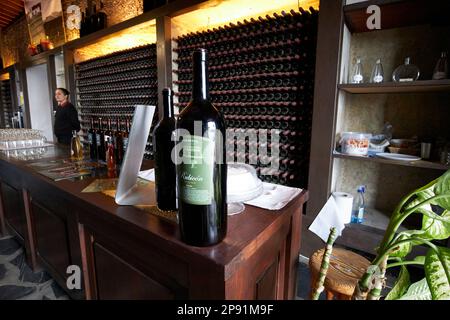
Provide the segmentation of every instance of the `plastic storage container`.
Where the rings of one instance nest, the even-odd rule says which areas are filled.
[[[341,136],[340,144],[341,146],[341,152],[345,154],[354,155],[361,155],[365,156],[368,155],[369,143],[370,139],[372,135],[367,133],[349,132],[344,132]]]

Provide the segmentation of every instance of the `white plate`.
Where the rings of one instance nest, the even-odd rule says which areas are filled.
[[[402,154],[384,153],[377,153],[376,156],[384,158],[393,160],[408,161],[416,161],[422,159],[419,157],[410,155]]]

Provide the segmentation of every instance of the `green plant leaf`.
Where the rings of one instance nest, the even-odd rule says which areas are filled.
[[[434,187],[434,193],[437,195],[444,195],[444,194],[448,195],[447,197],[440,199],[436,200],[435,202],[443,208],[447,210],[450,210],[450,170],[449,170],[439,178],[435,186]]]
[[[416,193],[415,196],[414,200],[413,200],[405,206],[404,207],[404,211],[405,211],[414,207],[422,202],[427,200],[435,196],[434,187],[435,189],[435,183],[430,183],[427,187],[419,192]]]
[[[427,281],[429,287],[433,298],[433,300],[450,300],[450,275],[449,271],[450,265],[450,248],[437,247],[438,250],[430,249],[426,255],[424,268]]]
[[[443,218],[449,222],[444,221],[441,219],[431,218],[438,215],[433,212],[429,212],[423,215],[422,225],[422,229],[424,233],[420,235],[420,238],[425,239],[447,239],[450,235],[450,210],[445,210],[439,217]],[[423,209],[419,211],[423,213]]]
[[[394,286],[386,297],[385,300],[394,300],[398,299],[404,295],[410,285],[410,278],[409,273],[406,267],[402,265],[398,277]]]
[[[427,257],[423,256],[416,256],[413,260],[423,265],[425,264],[425,258]]]
[[[408,243],[403,243],[396,246],[394,250],[392,250],[389,254],[390,257],[397,257],[402,258],[409,254],[411,251],[413,246],[411,242],[406,242]],[[396,241],[394,242],[397,242],[410,238],[411,236],[405,232],[405,233],[400,234]]]
[[[427,282],[426,278],[423,279],[413,284],[408,288],[408,290],[405,295],[404,295],[397,300],[431,300],[432,296],[429,288]]]

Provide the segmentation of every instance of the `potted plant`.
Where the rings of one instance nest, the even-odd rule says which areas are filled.
[[[386,296],[386,300],[404,299],[413,300],[445,300],[450,299],[450,248],[436,245],[432,240],[441,240],[448,239],[450,235],[450,170],[437,179],[405,196],[396,207],[392,215],[383,239],[377,249],[377,255],[356,286],[353,296],[354,300],[377,300],[381,298],[381,292],[385,284],[386,269],[400,267],[400,272],[393,287]],[[331,230],[318,279],[313,299],[318,299],[326,275],[330,255],[335,237],[335,230]],[[400,226],[408,217],[418,214],[422,215],[422,228],[415,230],[399,231]],[[425,272],[425,278],[415,283],[411,283],[407,267],[409,265],[422,265]],[[423,256],[417,256],[412,259],[406,259],[413,247],[418,245],[424,245],[428,247],[427,255]]]

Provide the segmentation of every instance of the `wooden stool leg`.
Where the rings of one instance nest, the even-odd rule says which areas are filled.
[[[332,300],[334,299],[334,295],[333,292],[326,290],[325,289],[326,295],[326,299],[328,300]]]

